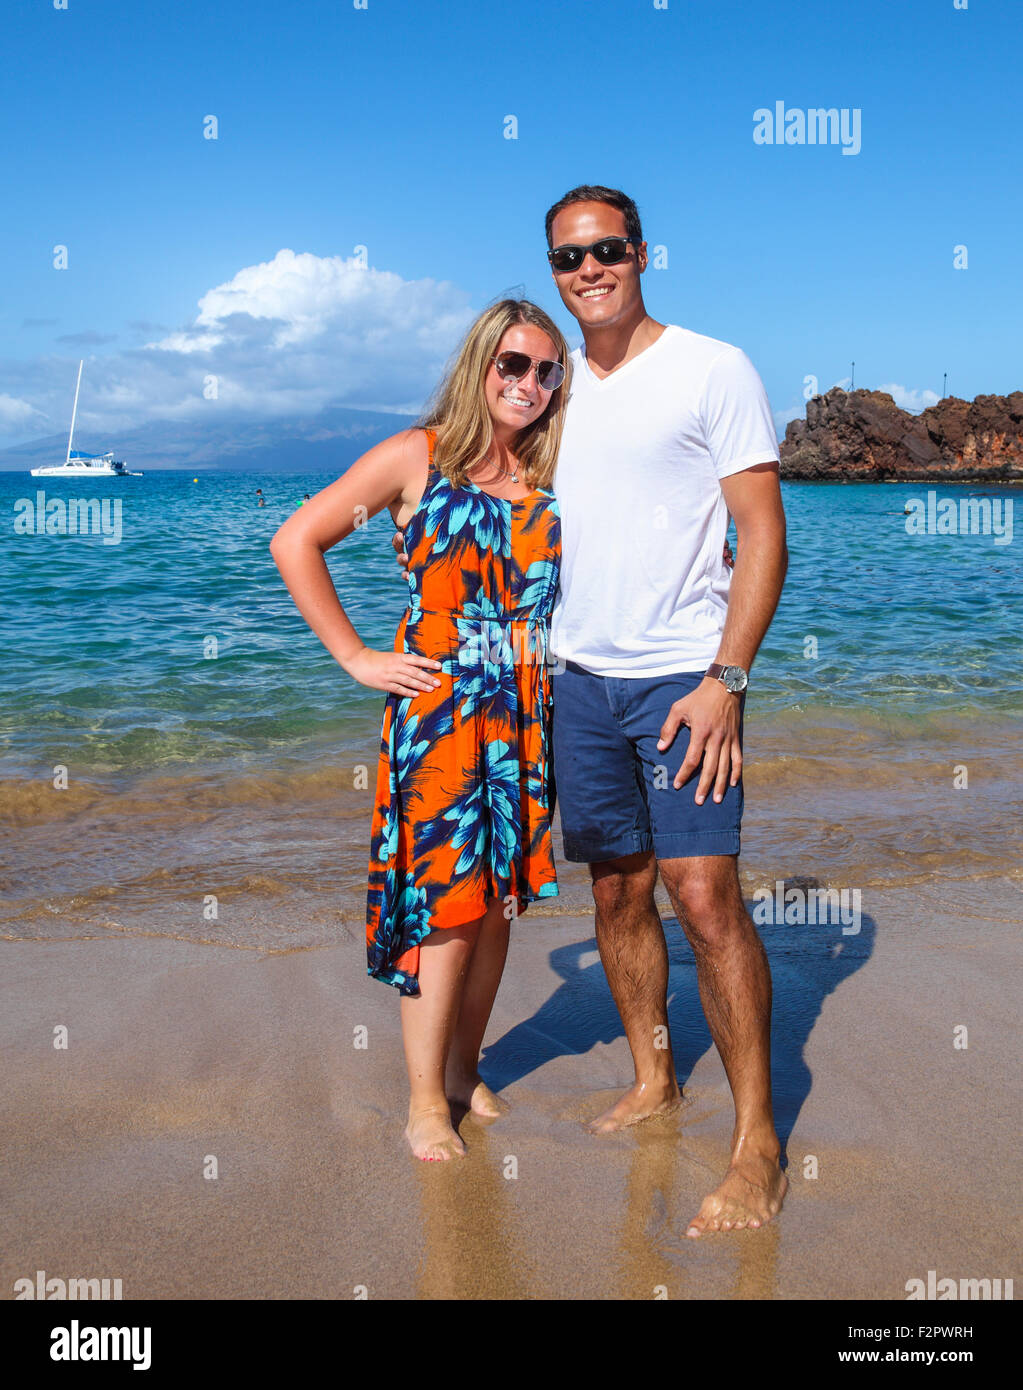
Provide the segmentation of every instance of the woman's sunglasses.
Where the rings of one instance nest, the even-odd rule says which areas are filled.
[[[500,376],[521,380],[528,372],[531,365],[535,366],[537,382],[542,389],[552,391],[558,388],[564,380],[565,368],[560,362],[544,359],[535,359],[522,352],[510,350],[495,355],[491,360],[494,364]]]
[[[608,266],[617,264],[626,259],[628,244],[638,245],[642,243],[639,237],[605,237],[589,246],[573,245],[563,245],[548,251],[548,258],[554,270],[561,273],[578,270],[585,260],[587,253],[591,253],[599,265]]]

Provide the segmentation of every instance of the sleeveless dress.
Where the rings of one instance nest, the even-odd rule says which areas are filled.
[[[431,930],[462,925],[483,916],[489,897],[501,898],[509,915],[525,910],[527,903],[558,894],[550,832],[553,798],[549,751],[552,700],[548,651],[549,627],[560,567],[560,516],[553,492],[538,488],[519,501],[493,497],[470,482],[455,487],[432,461],[436,433],[428,429],[429,469],[425,491],[404,532],[409,564],[409,603],[395,634],[394,651],[413,652],[442,662],[438,687],[408,698],[389,692],[384,710],[371,835],[366,937],[369,975],[395,986],[404,995],[418,995],[419,944]]]

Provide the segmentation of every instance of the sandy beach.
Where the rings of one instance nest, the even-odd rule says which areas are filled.
[[[834,926],[763,925],[775,983],[775,1091],[792,1188],[780,1222],[762,1231],[685,1240],[684,1225],[724,1167],[731,1122],[728,1087],[699,1010],[691,952],[670,920],[672,1036],[687,1103],[677,1115],[598,1140],[582,1124],[630,1080],[629,1053],[597,958],[590,916],[528,913],[516,924],[510,961],[489,1032],[482,1072],[514,1108],[493,1126],[462,1120],[468,1158],[442,1166],[415,1163],[402,1140],[405,1092],[395,992],[364,976],[364,947],[355,929],[338,933],[337,945],[277,952],[139,936],[119,939],[5,942],[3,1121],[6,1144],[2,1291],[9,1300],[19,1277],[121,1278],[124,1298],[296,1298],[477,1299],[722,1299],[906,1298],[906,1281],[928,1275],[1006,1279],[1018,1274],[1019,1235],[1003,1219],[1011,1208],[1019,1086],[1013,1035],[1023,901],[1015,882],[991,881],[867,891],[856,933]],[[52,1045],[61,1024],[69,1030],[66,1050]],[[957,1025],[968,1028],[966,1048],[954,1046]]]

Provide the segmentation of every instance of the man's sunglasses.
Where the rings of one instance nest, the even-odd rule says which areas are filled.
[[[598,264],[605,266],[617,264],[626,259],[628,245],[641,245],[641,238],[613,236],[604,238],[588,246],[574,245],[563,245],[548,251],[548,258],[554,270],[561,273],[578,270],[585,260],[587,253],[591,253]]]
[[[535,366],[537,382],[542,389],[552,391],[558,388],[564,380],[565,368],[560,362],[544,359],[535,359],[522,352],[509,350],[496,355],[491,359],[500,376],[521,380],[528,372],[531,365]]]

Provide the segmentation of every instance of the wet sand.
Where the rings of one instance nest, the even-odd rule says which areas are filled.
[[[859,928],[763,925],[775,981],[775,1093],[793,1186],[778,1224],[760,1231],[685,1240],[685,1224],[724,1169],[732,1120],[727,1086],[699,1010],[692,957],[676,923],[669,921],[672,1040],[688,1103],[675,1116],[595,1139],[582,1126],[630,1081],[629,1054],[596,955],[591,916],[527,914],[516,924],[511,956],[489,1033],[482,1072],[514,1109],[490,1127],[464,1119],[465,1161],[426,1165],[411,1159],[401,1134],[406,1097],[395,991],[367,979],[359,930],[338,929],[335,944],[277,952],[143,935],[109,939],[4,942],[2,1116],[6,1140],[1,1296],[22,1276],[122,1278],[125,1298],[352,1298],[363,1285],[371,1298],[652,1299],[662,1287],[670,1298],[904,1298],[909,1278],[1018,1278],[1020,1241],[1011,1217],[1019,1088],[1015,1043],[1023,898],[1016,882],[995,880],[864,890]],[[954,1047],[955,1026],[968,1027],[968,1048]],[[67,1050],[52,1046],[59,1025],[68,1027]]]
[[[135,774],[74,775],[67,789],[56,792],[47,776],[0,777],[0,887],[0,941],[68,941],[143,934],[259,951],[334,946],[340,930],[362,931],[379,721],[353,727],[346,746],[228,766],[162,768]],[[790,874],[869,891],[916,886],[927,892],[969,881],[982,901],[991,880],[1006,879],[1023,888],[1023,743],[1018,719],[932,717],[914,724],[875,711],[806,713],[797,709],[751,721],[746,738],[745,795],[740,879],[747,895]],[[559,917],[593,910],[587,869],[565,861],[557,823],[553,837],[561,895],[544,909]],[[956,786],[956,767],[969,767],[969,788]],[[217,898],[216,920],[205,911],[207,894]]]

